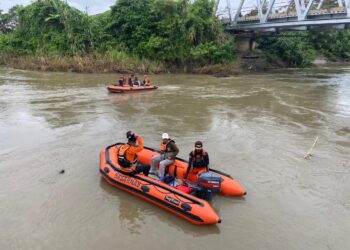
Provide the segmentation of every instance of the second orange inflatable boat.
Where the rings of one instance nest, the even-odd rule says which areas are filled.
[[[156,85],[151,84],[147,86],[135,86],[125,85],[119,86],[121,85],[112,85],[107,87],[108,91],[111,93],[121,93],[134,92],[141,91],[154,90],[158,88]]]

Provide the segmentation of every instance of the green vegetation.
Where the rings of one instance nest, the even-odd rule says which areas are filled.
[[[112,7],[111,14],[111,21],[107,30],[115,37],[118,44],[130,53],[143,57],[179,65],[193,63],[207,64],[227,62],[233,60],[234,48],[234,44],[232,39],[228,36],[224,35],[223,31],[214,15],[214,1],[204,0],[198,0],[190,4],[186,1],[158,0],[151,1],[137,0],[133,1],[125,0],[120,0]]]
[[[89,72],[96,68],[103,71],[150,71],[155,72],[186,69],[195,72],[209,72],[211,66],[217,72],[221,65],[223,69],[235,64],[235,43],[232,35],[225,34],[222,26],[215,16],[215,0],[117,0],[110,10],[98,15],[90,16],[68,5],[64,0],[36,0],[26,7],[15,6],[7,13],[3,13],[0,9],[0,63],[15,61],[20,65],[19,58],[30,65],[34,61],[44,69],[60,69],[78,71],[84,71],[83,66],[88,68]],[[341,31],[290,32],[282,33],[276,36],[258,38],[259,49],[263,52],[270,61],[282,60],[292,67],[305,67],[310,65],[317,53],[329,57],[350,59],[350,31]]]
[[[233,38],[225,34],[214,13],[215,1],[211,0],[197,0],[193,1],[181,0],[118,0],[111,10],[95,16],[90,16],[70,6],[65,2],[60,0],[38,0],[25,7],[15,7],[7,14],[0,13],[0,55],[5,56],[36,57],[72,57],[76,56],[103,57],[111,62],[120,63],[120,60],[133,64],[141,63],[145,69],[145,64],[168,65],[175,67],[200,66],[230,62],[234,60],[234,43]]]
[[[21,7],[17,9],[18,19],[18,24],[14,32],[12,41],[14,41],[18,50],[17,54],[34,55],[46,55],[50,56],[57,55],[76,55],[90,52],[93,48],[94,44],[93,38],[92,27],[88,15],[81,13],[79,10],[72,8],[62,1],[46,0],[48,1],[36,1],[26,7]]]
[[[295,67],[305,67],[310,65],[315,58],[316,52],[313,47],[310,43],[306,33],[304,34],[288,32],[277,36],[267,37],[263,37],[258,39],[259,49],[263,50],[267,56],[268,59],[273,60],[280,58],[290,66]]]
[[[328,57],[333,58],[333,57],[338,58],[350,59],[350,30],[332,30],[330,31],[320,31],[316,32],[314,31],[309,33],[309,41],[318,52]]]
[[[264,36],[258,38],[258,48],[263,50],[269,60],[281,59],[286,62],[289,66],[296,67],[305,67],[311,65],[316,55],[323,55],[329,58],[350,59],[350,30],[327,30],[325,31],[284,32],[277,36],[266,37]]]

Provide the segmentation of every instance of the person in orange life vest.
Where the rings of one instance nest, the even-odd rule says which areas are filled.
[[[143,81],[143,85],[145,86],[149,86],[150,84],[151,83],[149,78],[148,75],[144,75]]]
[[[119,86],[123,86],[126,82],[126,79],[124,75],[121,75],[119,78],[118,83],[119,81]]]
[[[159,163],[158,175],[160,178],[164,177],[166,167],[174,163],[176,156],[179,152],[179,150],[174,140],[170,139],[169,135],[167,133],[163,133],[162,135],[161,152],[159,156],[154,156],[152,157],[152,161],[151,172],[155,173],[157,164]]]
[[[201,141],[196,141],[195,144],[195,150],[191,151],[189,155],[189,159],[187,171],[184,177],[184,180],[187,180],[192,183],[195,183],[198,179],[199,174],[204,172],[208,172],[209,170],[209,157],[207,152],[203,149],[203,145]]]
[[[138,163],[137,158],[137,153],[143,150],[143,140],[142,138],[131,131],[128,131],[126,135],[128,142],[120,147],[118,150],[118,163],[120,166],[121,171],[126,174],[130,174],[130,175],[143,172],[142,173],[146,176],[148,176],[150,168],[150,167],[151,166]],[[136,147],[136,140],[138,145]]]

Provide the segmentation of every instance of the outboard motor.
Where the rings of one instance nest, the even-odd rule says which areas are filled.
[[[220,192],[221,188],[221,184],[222,180],[221,176],[213,172],[204,172],[199,175],[197,187],[195,189],[195,196],[202,199],[210,201],[212,198],[212,193],[216,192]]]

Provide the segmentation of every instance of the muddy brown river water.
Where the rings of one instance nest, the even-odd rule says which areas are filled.
[[[129,250],[146,249],[254,249],[279,250],[284,249],[347,250],[350,246],[350,65],[314,69],[266,73],[220,78],[204,75],[182,75],[172,74],[150,76],[161,87],[156,91],[126,94],[108,94],[105,87],[118,76],[108,74],[42,73],[0,68],[0,249],[125,249]],[[198,227],[155,206],[112,187],[102,180],[99,173],[99,150],[108,145],[125,140],[125,132],[130,129],[143,136],[146,146],[159,147],[161,133],[166,132],[175,139],[180,149],[179,157],[186,158],[196,140],[202,140],[210,156],[211,166],[233,175],[246,189],[248,194],[245,198],[215,197],[211,203],[222,219],[222,224]],[[317,135],[319,139],[309,161],[303,158]],[[58,174],[61,169],[65,170],[65,174]]]

